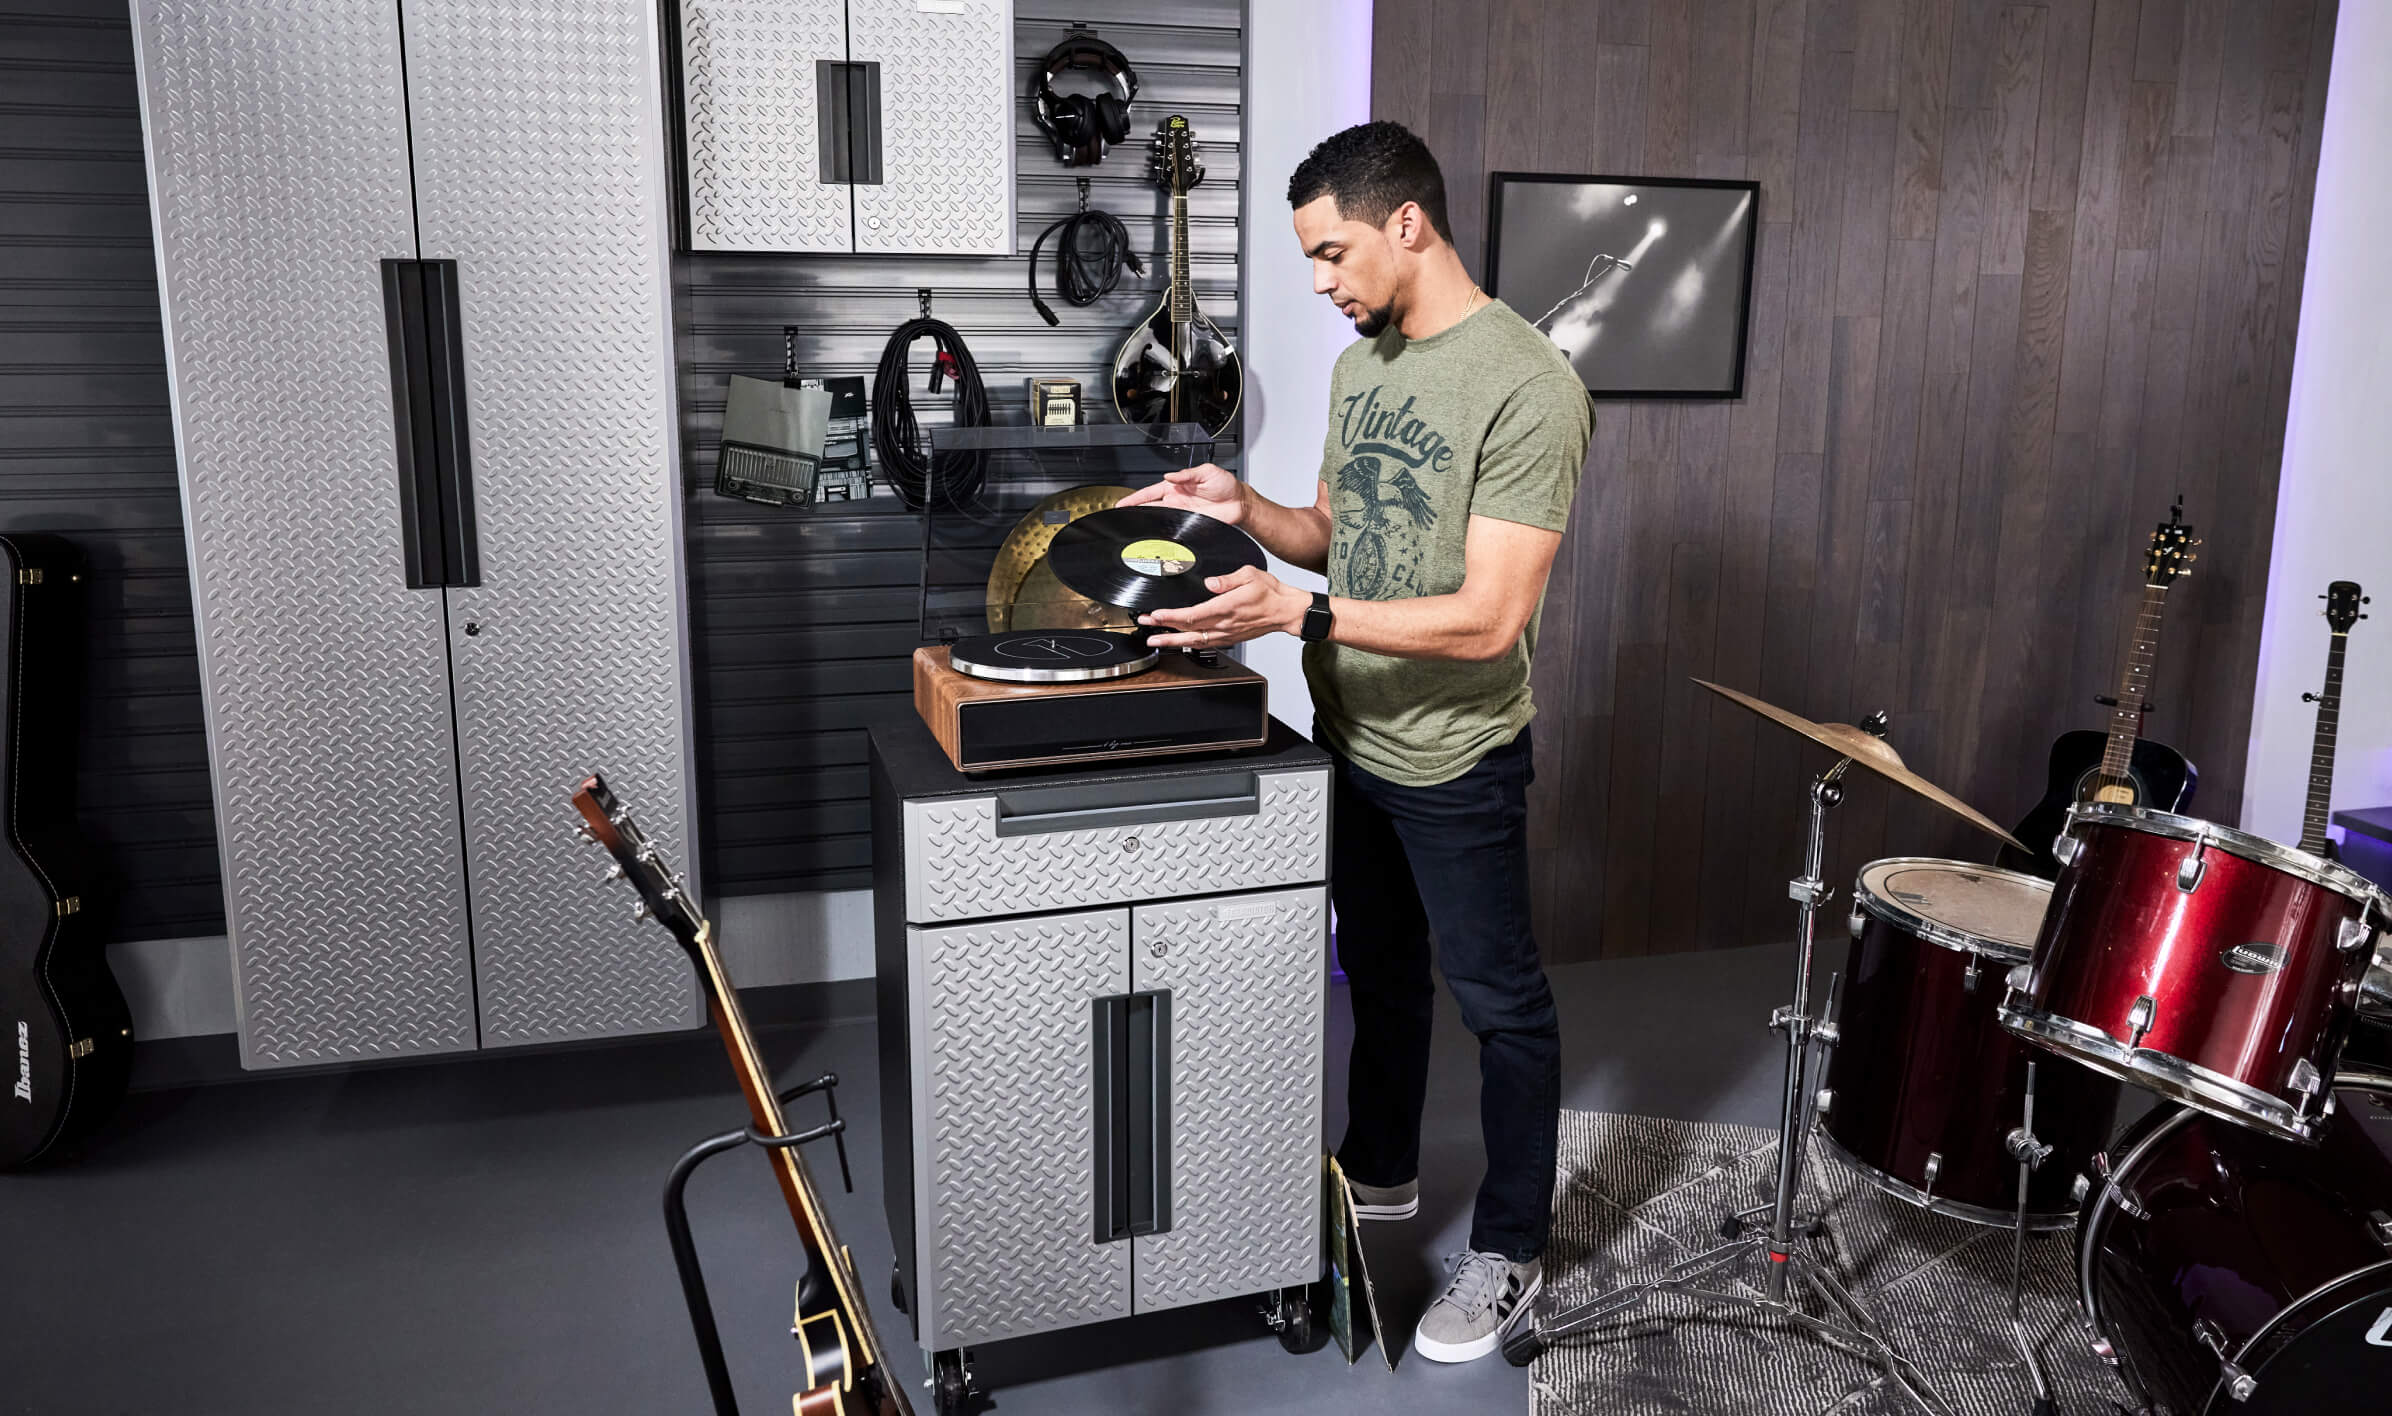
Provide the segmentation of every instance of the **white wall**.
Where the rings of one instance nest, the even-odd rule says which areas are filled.
[[[1283,504],[1310,504],[1316,496],[1331,367],[1338,353],[1354,339],[1351,323],[1312,290],[1310,268],[1294,236],[1284,193],[1294,168],[1321,138],[1369,118],[1372,0],[1257,0],[1247,6],[1244,181],[1246,237],[1240,324],[1247,377],[1245,471],[1252,486]],[[1300,666],[1300,644],[1290,636],[1272,635],[1247,645],[1246,662],[1269,679],[1272,712],[1302,732],[1311,729],[1311,707]],[[1307,588],[1323,588],[1320,577],[1274,561],[1272,571]]]
[[[2392,87],[2380,79],[2392,66],[2392,4],[2343,5],[2339,16],[2309,241],[2256,689],[2242,826],[2286,843],[2299,837],[2316,713],[2299,695],[2321,685],[2328,635],[2319,598],[2330,579],[2357,580],[2376,601],[2349,641],[2333,798],[2338,809],[2392,804],[2392,262],[2385,258],[2383,234],[2392,228]]]

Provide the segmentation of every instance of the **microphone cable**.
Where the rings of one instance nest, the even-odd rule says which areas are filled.
[[[957,507],[978,493],[983,477],[985,457],[979,452],[947,453],[931,457],[911,403],[908,381],[910,350],[916,340],[928,336],[936,345],[928,386],[930,394],[942,393],[948,378],[955,380],[954,426],[986,426],[990,421],[986,390],[971,353],[954,327],[925,315],[902,324],[891,336],[877,365],[870,403],[871,436],[883,479],[892,485],[910,510],[923,510],[930,502],[934,474],[939,501]]]
[[[1117,289],[1124,266],[1143,277],[1146,268],[1134,248],[1128,231],[1119,218],[1107,211],[1087,207],[1088,179],[1080,179],[1080,210],[1050,223],[1034,242],[1028,276],[1029,298],[1048,326],[1059,326],[1059,317],[1039,295],[1038,268],[1041,251],[1050,237],[1056,237],[1055,289],[1068,303],[1086,308]]]

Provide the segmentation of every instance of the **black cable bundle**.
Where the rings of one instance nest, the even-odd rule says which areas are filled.
[[[934,472],[940,501],[957,506],[977,493],[983,476],[984,455],[977,453],[949,453],[930,458],[910,401],[908,370],[911,345],[920,337],[930,336],[937,344],[927,390],[940,393],[949,377],[955,379],[954,418],[955,426],[984,426],[990,422],[986,391],[974,360],[957,331],[946,323],[926,316],[903,323],[892,335],[877,366],[870,404],[871,435],[883,479],[893,486],[910,509],[921,510],[929,503]]]
[[[1034,242],[1028,277],[1030,299],[1048,326],[1060,325],[1058,316],[1040,297],[1038,286],[1038,259],[1045,242],[1058,231],[1055,288],[1064,299],[1077,306],[1090,306],[1118,287],[1124,265],[1143,276],[1146,268],[1132,247],[1128,230],[1114,214],[1085,206],[1085,181],[1081,210],[1052,222]]]

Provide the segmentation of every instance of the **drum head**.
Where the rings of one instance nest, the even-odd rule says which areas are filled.
[[[1893,858],[1870,863],[1859,875],[1858,890],[1862,907],[1878,917],[1922,935],[1931,942],[2016,962],[2028,959],[2051,895],[2051,883],[2036,877],[1966,862],[1921,858]]]

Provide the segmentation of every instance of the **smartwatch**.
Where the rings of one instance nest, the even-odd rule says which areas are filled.
[[[1305,642],[1320,642],[1327,639],[1332,629],[1333,617],[1330,607],[1330,597],[1324,592],[1315,591],[1312,595],[1312,604],[1304,613],[1299,637]]]

